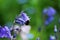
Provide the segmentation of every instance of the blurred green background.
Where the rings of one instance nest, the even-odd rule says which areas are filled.
[[[54,25],[56,24],[59,30],[60,23],[59,25],[58,19],[60,18],[60,0],[0,0],[0,25],[2,25],[2,26],[6,24],[13,23],[14,20],[17,15],[20,14],[20,13],[22,10],[26,12],[29,17],[30,15],[31,20],[30,21],[31,29],[30,34],[31,32],[34,36],[34,38],[29,40],[36,40],[37,37],[40,37],[41,40],[49,40],[49,36],[50,34],[54,35]],[[43,13],[42,12],[45,7],[47,7],[50,6],[54,8],[55,8],[55,9],[57,12],[55,16],[55,17],[54,21],[47,26],[46,25],[46,29],[44,29],[45,25],[44,27],[44,22]],[[38,31],[38,27],[41,27],[41,31],[39,33]],[[60,35],[58,31],[57,35],[59,35]],[[59,38],[60,38],[59,36],[58,36],[58,40],[60,40]],[[16,40],[21,40],[19,38]]]

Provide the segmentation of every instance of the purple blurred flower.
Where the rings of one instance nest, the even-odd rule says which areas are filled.
[[[20,17],[21,15],[21,18],[25,21],[30,20],[29,16],[27,16],[27,14],[22,11]]]
[[[54,17],[52,16],[50,17],[48,17],[45,22],[45,25],[47,25],[54,20]]]
[[[56,10],[54,8],[50,7],[49,6],[47,14],[48,16],[52,16],[56,14]]]
[[[48,16],[52,16],[56,14],[56,10],[54,8],[50,7],[46,8],[43,10],[43,12],[44,14]]]
[[[53,16],[49,17],[48,16],[48,21],[51,22],[55,19],[54,18]]]
[[[46,17],[45,25],[47,25],[54,20],[54,15],[56,14],[56,10],[54,8],[50,7],[46,8],[43,10],[44,15],[47,15],[48,17],[47,19]]]
[[[0,27],[0,38],[3,38],[4,37],[3,32],[4,32],[1,26]]]
[[[11,34],[10,29],[6,26],[4,27],[6,32],[5,31],[6,35],[7,38],[11,38]]]
[[[7,26],[3,26],[5,27],[1,27],[0,30],[0,38],[5,38],[3,37],[10,38],[11,38],[11,34],[10,31]]]
[[[48,20],[46,20],[44,24],[47,25],[49,24]]]

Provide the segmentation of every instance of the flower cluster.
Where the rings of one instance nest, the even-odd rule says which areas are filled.
[[[47,7],[49,8],[46,8],[43,10],[43,14],[48,16],[46,20],[45,21],[45,25],[47,25],[54,20],[54,15],[56,14],[56,10],[54,8],[50,7]]]
[[[18,17],[16,17],[15,22],[16,24],[20,24],[19,25],[15,25],[14,28],[15,30],[20,32],[20,37],[21,35],[22,40],[28,40],[29,38],[33,38],[33,35],[29,34],[31,27],[29,24],[30,19],[27,15],[27,14],[22,11]],[[20,25],[22,26],[19,26]],[[17,31],[17,33],[18,33],[18,32]]]
[[[8,28],[8,26],[3,26],[5,27],[0,26],[0,38],[13,38],[11,39],[16,38],[16,33],[15,32],[20,32],[18,31],[23,30],[21,31],[22,35],[26,35],[24,34],[25,32],[27,37],[27,33],[29,33],[31,27],[30,26],[26,27],[28,26],[24,24],[28,24],[30,19],[29,18],[25,12],[24,14],[23,10],[20,15],[16,17],[15,22],[13,23],[17,23],[14,25],[12,27]],[[11,31],[14,31],[14,33],[12,36]],[[18,23],[20,25],[16,25],[16,24]],[[22,27],[18,26],[21,25],[23,26],[20,26]]]

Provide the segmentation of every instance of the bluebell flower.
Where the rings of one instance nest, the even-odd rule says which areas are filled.
[[[56,10],[53,8],[51,7],[47,7],[49,8],[45,8],[43,11],[43,13],[45,16],[46,14],[48,18],[46,18],[45,25],[47,25],[54,20],[54,15],[56,14]]]
[[[49,18],[48,16],[48,21],[51,22],[55,19],[53,18],[55,17],[51,16]]]
[[[20,17],[21,15],[21,18],[25,21],[30,20],[29,16],[27,16],[27,14],[22,11]]]
[[[47,20],[43,23],[46,25],[50,24],[49,23],[49,21]]]
[[[51,16],[47,18],[46,17],[45,25],[47,25],[53,21],[55,19],[53,18],[55,17]]]
[[[4,31],[5,37],[10,38],[11,38],[11,34],[10,29],[6,26],[4,26],[5,32]]]
[[[56,10],[54,8],[50,7],[49,6],[47,14],[48,16],[52,16],[56,14]]]
[[[44,14],[48,16],[52,16],[56,14],[56,10],[54,8],[50,7],[46,8],[43,10],[43,12]]]
[[[1,25],[0,27],[0,38],[3,38],[4,37],[3,33],[4,35],[3,31],[4,32],[2,29]]]
[[[7,37],[5,38],[11,38],[11,34],[9,28],[6,26],[2,27],[1,28],[0,33],[1,37],[0,35],[1,38]]]
[[[16,18],[15,23],[23,25],[24,23],[24,21],[19,19],[17,19]]]
[[[26,13],[22,12],[21,13],[17,18],[16,16],[15,23],[22,24],[20,25],[24,24],[27,20],[30,20]]]

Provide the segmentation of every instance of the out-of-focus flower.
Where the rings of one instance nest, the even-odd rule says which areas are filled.
[[[43,11],[44,15],[47,15],[48,18],[46,18],[45,25],[47,25],[54,20],[54,15],[56,14],[56,10],[53,8],[51,7],[47,7],[49,8],[45,8]]]
[[[56,10],[54,8],[50,7],[46,8],[43,10],[43,12],[44,14],[48,16],[52,16],[56,14]]]
[[[30,20],[30,19],[27,15],[26,13],[22,12],[21,13],[17,18],[16,16],[15,23],[22,24],[20,25],[26,24],[24,23],[28,20]]]
[[[21,25],[16,25],[14,26],[15,27],[14,30],[16,30],[15,32],[20,32],[20,36],[21,36],[22,40],[28,40],[28,39],[27,37],[26,34],[28,34],[30,32],[31,26],[30,25],[26,25],[26,22],[29,22],[30,21],[30,18],[27,15],[26,13],[24,13],[22,10],[21,14],[15,19],[15,23],[17,23]],[[23,24],[21,24],[22,22]],[[17,29],[19,29],[19,31]],[[21,30],[21,31],[20,31]]]
[[[54,32],[57,32],[57,27],[58,26],[54,25]]]
[[[47,25],[55,19],[53,18],[55,17],[51,16],[47,18],[45,22],[45,25]]]
[[[0,33],[1,37],[0,35],[1,38],[7,37],[5,38],[11,38],[11,34],[9,28],[6,26],[2,27],[0,29]]]
[[[50,35],[50,40],[55,40],[56,39],[55,36]]]
[[[54,18],[53,16],[49,17],[48,16],[48,21],[51,22],[55,19]]]
[[[56,14],[56,10],[54,8],[50,7],[49,6],[47,14],[48,16],[52,16]]]
[[[3,38],[4,37],[2,27],[0,25],[0,38]]]
[[[30,20],[29,16],[27,16],[27,14],[22,11],[20,17],[25,21]]]
[[[47,19],[44,24],[47,25],[49,24],[49,21]]]
[[[10,38],[11,38],[11,34],[10,29],[6,26],[4,26],[5,31],[4,29],[5,33],[5,37]]]
[[[29,1],[27,0],[18,0],[16,1],[20,4],[25,4]]]

